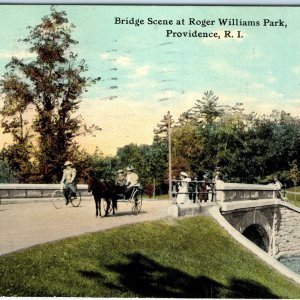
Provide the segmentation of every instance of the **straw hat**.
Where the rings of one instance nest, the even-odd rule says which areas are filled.
[[[133,171],[135,169],[131,166],[128,166],[126,169],[126,171]]]
[[[120,174],[125,172],[121,169],[120,168],[117,172],[117,174]]]
[[[67,160],[64,164],[64,166],[72,165],[72,162],[68,161]]]
[[[188,176],[186,172],[180,172],[180,175],[185,177],[189,177]]]

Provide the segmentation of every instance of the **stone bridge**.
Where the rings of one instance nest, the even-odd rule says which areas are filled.
[[[168,214],[173,217],[199,214],[209,210],[209,207],[217,206],[220,215],[240,233],[263,250],[273,257],[278,258],[288,256],[300,256],[300,209],[283,201],[275,185],[248,184],[234,183],[226,183],[218,179],[215,184],[215,193],[214,197],[210,196],[208,202],[192,203],[189,199],[183,204],[173,203],[169,208]]]
[[[276,258],[293,255],[300,256],[300,209],[283,201],[277,197],[277,192],[274,185],[265,185],[226,183],[219,181],[216,185],[217,194],[216,199],[223,217],[238,231],[270,255]]]

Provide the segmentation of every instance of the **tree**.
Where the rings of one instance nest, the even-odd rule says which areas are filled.
[[[183,171],[187,172],[190,176],[202,173],[202,164],[201,159],[204,146],[203,137],[199,133],[197,126],[191,123],[187,123],[179,127],[175,127],[173,131],[172,138],[172,143],[173,171],[173,175],[178,178],[180,172]]]
[[[17,174],[18,181],[26,182],[29,178],[28,175],[28,171],[33,169],[32,168],[31,160],[32,156],[30,152],[32,149],[32,145],[30,141],[31,134],[30,129],[28,126],[29,122],[28,118],[26,118],[25,113],[32,101],[33,100],[28,84],[20,81],[20,78],[11,72],[7,72],[0,81],[0,86],[2,94],[3,103],[3,107],[0,112],[2,116],[1,125],[3,129],[3,133],[11,134],[13,141],[11,145],[6,147],[4,150],[9,158],[8,164]]]
[[[72,52],[72,47],[78,43],[70,36],[75,26],[69,22],[64,11],[58,11],[52,6],[51,13],[43,18],[40,24],[29,28],[30,32],[28,37],[22,40],[24,44],[29,46],[29,52],[35,56],[29,61],[13,57],[6,67],[7,71],[1,84],[3,90],[13,77],[15,81],[15,91],[19,85],[23,93],[22,100],[25,104],[21,106],[26,110],[26,99],[33,104],[35,111],[33,123],[33,128],[37,135],[38,149],[37,158],[42,182],[50,182],[57,180],[60,175],[64,161],[70,157],[70,150],[74,145],[74,138],[79,135],[90,133],[101,129],[94,125],[87,127],[80,116],[75,115],[79,107],[82,95],[90,85],[96,83],[100,78],[89,78],[82,74],[89,69],[84,60],[78,60],[78,55]]]
[[[213,91],[208,91],[203,94],[204,95],[200,101],[200,99],[196,100],[195,106],[192,109],[195,121],[196,119],[198,123],[212,124],[215,120],[216,120],[221,117],[224,113],[224,107],[219,105],[218,103],[219,97],[215,96]]]

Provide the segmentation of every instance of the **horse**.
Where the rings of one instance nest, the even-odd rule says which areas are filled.
[[[107,204],[105,214],[105,216],[107,216],[109,211],[111,201],[112,202],[112,206],[113,214],[114,216],[117,209],[117,200],[116,187],[113,181],[98,180],[93,174],[89,174],[87,178],[88,190],[90,192],[92,192],[95,201],[96,211],[96,217],[100,216],[101,218],[101,201],[102,197]]]

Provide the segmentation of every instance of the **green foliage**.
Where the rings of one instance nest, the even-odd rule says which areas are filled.
[[[172,136],[173,162],[175,172],[188,171],[191,175],[196,174],[200,179],[204,173],[213,174],[215,169],[219,168],[225,179],[229,181],[253,183],[257,182],[266,183],[271,181],[275,176],[289,185],[293,182],[289,172],[290,172],[292,162],[299,156],[300,144],[300,121],[298,117],[292,117],[289,113],[274,111],[269,115],[259,116],[254,113],[245,114],[242,102],[232,107],[218,105],[218,98],[211,91],[206,93],[201,101],[197,100],[194,107],[181,115],[179,119],[179,125],[175,129]],[[193,129],[194,135],[187,131],[188,127]],[[298,167],[296,161],[294,168]]]
[[[9,166],[5,161],[1,160],[0,161],[0,183],[10,183],[15,182],[17,181],[15,177],[15,175]]]
[[[218,97],[211,91],[205,93],[201,100],[196,100],[195,106],[180,116],[177,125],[171,118],[172,132],[171,138],[172,152],[172,175],[178,178],[180,172],[185,170],[191,177],[196,176],[200,179],[207,173],[212,177],[216,169],[220,170],[225,180],[233,182],[260,183],[266,184],[272,181],[275,176],[282,182],[290,186],[297,173],[298,164],[297,160],[300,148],[300,121],[298,117],[294,117],[284,112],[273,111],[271,114],[260,116],[254,113],[246,114],[242,103],[237,103],[234,107],[218,105]],[[156,187],[161,187],[168,183],[167,154],[167,119],[165,115],[161,122],[154,131],[155,135],[153,144],[149,146],[143,145],[139,146],[131,144],[119,149],[117,156],[118,162],[118,167],[124,167],[128,165],[134,165],[144,183],[150,183],[155,181]]]
[[[116,159],[117,157],[117,169],[121,168],[124,169],[128,166],[133,166],[138,175],[143,186],[148,186],[150,196],[154,188],[154,184],[159,194],[163,188],[164,182],[166,178],[167,162],[167,145],[163,142],[156,142],[152,145],[144,145],[138,146],[134,144],[130,144],[118,149]]]
[[[38,144],[37,151],[32,156],[38,161],[38,173],[42,182],[55,182],[61,174],[64,161],[71,158],[74,148],[78,145],[73,141],[76,136],[94,132],[101,129],[96,126],[88,127],[84,124],[82,119],[75,114],[79,107],[81,96],[89,86],[101,78],[93,79],[82,75],[89,69],[84,60],[78,60],[78,55],[72,52],[72,47],[78,43],[70,36],[75,26],[69,22],[64,11],[57,11],[52,6],[51,13],[43,18],[40,24],[29,28],[29,36],[21,41],[29,48],[29,52],[34,54],[32,59],[24,60],[13,57],[6,67],[7,71],[0,83],[1,90],[4,94],[4,107],[1,113],[4,118],[4,132],[12,134],[16,145],[23,153],[26,148],[30,153],[29,130],[24,132],[26,125],[35,132]],[[30,105],[35,110],[30,123],[24,120],[24,113],[28,110]],[[24,163],[29,161],[29,157],[23,156]],[[22,170],[25,166],[20,166],[18,170]]]
[[[294,159],[291,165],[291,168],[289,174],[290,172],[290,177],[294,185],[295,187],[299,181],[300,177],[300,173],[297,165],[297,161],[295,160]]]
[[[207,91],[202,98],[202,100],[197,99],[195,105],[192,109],[194,117],[194,120],[198,123],[211,124],[220,118],[224,113],[224,108],[218,104],[218,99],[219,99],[216,95],[215,96],[213,91]]]
[[[209,217],[196,217],[173,221],[149,222],[121,227],[39,246],[0,257],[0,296],[47,297],[97,297],[182,298],[300,298],[300,288],[287,279],[280,275],[231,238],[214,222]]]

